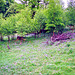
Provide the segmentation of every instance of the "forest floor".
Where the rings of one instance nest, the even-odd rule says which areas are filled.
[[[50,38],[47,36],[45,37],[36,38],[36,39],[32,37],[30,38],[31,37],[27,37],[26,41],[21,44],[23,45],[18,44],[21,42],[19,40],[15,45],[15,42],[14,41],[10,41],[10,43],[9,43],[6,41],[1,42],[0,40],[0,75],[75,75],[75,40],[73,39],[71,39],[66,42],[62,43],[57,46],[55,46],[55,44],[51,46],[52,45],[48,45],[45,43],[44,42],[48,39]],[[7,44],[9,45],[10,49],[7,48]]]

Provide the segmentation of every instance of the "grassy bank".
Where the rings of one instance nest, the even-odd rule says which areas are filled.
[[[39,38],[36,38],[38,39],[32,38],[27,38],[27,40],[26,41],[21,44],[23,45],[19,45],[20,41],[16,42],[18,43],[16,45],[14,41],[11,41],[10,43],[6,42],[8,41],[0,42],[0,75],[75,75],[75,40],[70,40],[57,46],[55,46],[55,44],[52,46],[48,45],[44,43],[41,42],[47,41],[45,40],[49,37],[43,37]],[[7,48],[7,43],[10,47],[10,49]]]

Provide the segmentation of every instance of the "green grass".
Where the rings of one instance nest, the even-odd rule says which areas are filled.
[[[1,42],[0,43],[0,75],[75,75],[75,41],[73,40],[63,43],[57,46],[55,46],[55,44],[52,46],[44,44],[46,43],[41,43],[47,40],[46,39],[49,37],[43,37],[35,39],[36,38],[28,38],[30,37],[26,38],[27,39],[26,42],[23,42],[22,45],[19,45],[19,41],[20,42],[19,40],[15,46],[15,42],[13,41],[12,40],[9,44],[7,41]],[[7,48],[7,44],[9,45],[11,49],[9,49]]]

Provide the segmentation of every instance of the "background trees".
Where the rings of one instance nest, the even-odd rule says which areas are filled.
[[[46,21],[47,19],[45,15],[44,16],[44,11],[46,10],[41,9],[37,10],[37,11],[34,17],[34,18],[36,22],[36,24],[40,30],[45,28]]]
[[[68,18],[68,23],[66,24],[71,25],[75,25],[75,4],[73,0],[70,0],[69,4],[68,2],[68,8],[65,10],[67,11],[66,14],[67,20]]]
[[[75,25],[75,4],[73,4],[73,1],[70,1],[68,5],[68,8],[66,9],[62,8],[62,6],[59,0],[44,0],[43,2],[46,7],[45,8],[43,7],[38,6],[40,5],[40,1],[42,0],[27,0],[23,1],[21,0],[22,3],[20,4],[16,3],[12,0],[1,0],[0,3],[0,33],[1,35],[5,35],[9,36],[8,35],[17,33],[22,36],[29,33],[35,33],[40,32],[41,29],[44,29],[48,31],[49,32],[53,32],[51,33],[57,32],[61,32],[62,34],[62,31],[66,25]]]
[[[12,16],[3,21],[2,26],[1,24],[2,30],[2,35],[4,35],[8,36],[8,41],[10,41],[10,39],[9,35],[14,34],[15,30],[15,18]]]
[[[18,34],[24,35],[31,32],[32,25],[31,24],[31,10],[28,8],[24,8],[26,9],[23,9],[20,11],[21,12],[15,15],[18,19],[18,21],[16,23],[16,30]]]
[[[0,13],[3,13],[3,16],[9,8],[9,6],[15,1],[13,0],[0,0]]]
[[[46,21],[47,25],[46,23],[46,28],[44,29],[48,30],[52,29],[51,30],[50,32],[54,32],[54,30],[57,31],[62,31],[61,28],[62,30],[64,26],[62,18],[63,11],[61,6],[59,2],[59,1],[50,0],[49,2],[48,9],[46,9],[46,13],[45,13],[47,16],[48,20]]]
[[[0,36],[2,37],[0,39],[1,39],[1,41],[3,41],[3,36],[2,36],[3,30],[2,30],[2,22],[5,20],[0,16]],[[1,15],[1,14],[0,14]]]
[[[5,9],[5,4],[4,0],[0,0],[0,13],[3,13],[4,15]]]

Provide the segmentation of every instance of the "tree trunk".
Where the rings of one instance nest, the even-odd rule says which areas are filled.
[[[54,30],[53,32],[53,37],[54,35]]]
[[[41,31],[38,35],[38,37],[41,37]]]
[[[1,34],[1,41],[3,41],[3,36]]]
[[[37,38],[39,38],[39,34],[37,34]]]
[[[10,42],[10,36],[8,34],[8,42]]]
[[[49,38],[49,34],[48,32],[48,36]]]
[[[44,36],[45,38],[45,34],[44,32]]]
[[[60,35],[58,30],[58,37]]]
[[[40,30],[39,37],[41,37],[42,30],[41,32]]]
[[[14,40],[14,35],[13,33],[12,40]]]
[[[36,32],[34,37],[36,38]]]

